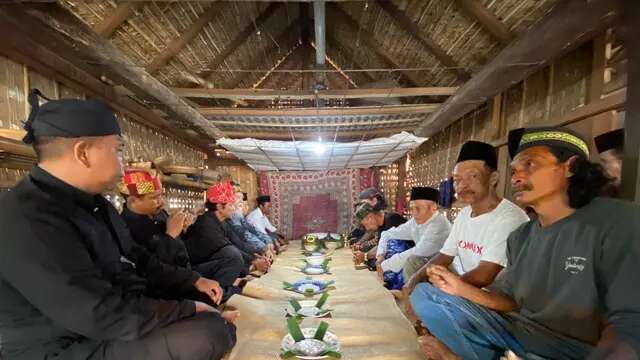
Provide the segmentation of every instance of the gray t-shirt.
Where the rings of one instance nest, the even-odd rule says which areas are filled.
[[[638,264],[640,266],[640,207],[633,203],[604,198],[597,198],[570,216],[543,229],[535,218],[519,227],[509,236],[507,248],[508,265],[495,285],[499,290],[511,296],[519,306],[519,314],[544,329],[551,330],[552,334],[585,344],[596,345],[605,326],[610,328],[618,338],[628,343],[640,354],[640,279]],[[565,353],[560,349],[543,349],[555,344],[525,331],[516,331],[515,335],[527,350],[541,354],[552,354]],[[583,350],[591,346],[577,346]]]

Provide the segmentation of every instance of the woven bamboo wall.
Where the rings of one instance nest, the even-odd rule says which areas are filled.
[[[81,98],[85,96],[76,92],[55,81],[51,80],[24,66],[9,59],[0,56],[0,128],[18,130],[22,128],[22,123],[28,115],[29,107],[26,99],[29,88],[38,87],[46,96],[53,99],[66,98]],[[124,152],[126,161],[152,160],[161,156],[168,156],[173,159],[175,164],[197,167],[203,166],[205,157],[204,153],[181,142],[159,133],[153,129],[139,123],[126,114],[118,113],[118,119],[121,126],[126,146]],[[183,205],[191,207],[196,201],[201,201],[202,197],[199,192],[194,192],[190,189],[167,187],[167,195],[170,205]],[[25,175],[28,171],[4,168],[0,168],[0,188],[7,188],[12,186]]]
[[[535,126],[568,113],[588,102],[588,86],[591,74],[593,46],[589,43],[559,59],[552,64],[522,82],[515,85],[502,94],[499,124],[492,124],[490,104],[486,104],[473,111],[432,137],[409,155],[410,163],[406,178],[407,197],[412,186],[432,186],[437,188],[439,183],[450,177],[461,145],[468,140],[477,140],[491,143],[502,138],[513,128]],[[508,157],[506,146],[500,146],[499,151],[499,170],[502,175],[498,189],[500,194],[509,197],[510,189],[508,182]],[[594,120],[590,118],[568,126],[588,137],[593,138]],[[397,166],[400,160],[390,167]]]

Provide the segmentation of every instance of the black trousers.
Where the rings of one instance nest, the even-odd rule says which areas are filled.
[[[231,295],[238,293],[238,289],[232,285],[238,277],[247,276],[248,270],[245,265],[240,251],[234,245],[228,245],[215,252],[206,262],[192,266],[193,270],[201,274],[203,277],[215,280],[219,282],[224,291],[223,301],[226,301]]]
[[[86,339],[71,346],[57,356],[49,359],[119,360],[220,360],[236,344],[236,329],[234,325],[226,322],[219,313],[199,313],[194,316],[153,331],[142,338],[130,341],[112,341],[98,342]]]

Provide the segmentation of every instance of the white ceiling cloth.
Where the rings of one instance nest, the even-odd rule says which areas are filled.
[[[308,170],[321,170],[351,168],[364,168],[389,165],[407,152],[416,148],[427,139],[405,132],[401,132],[390,137],[344,143],[339,142],[289,141],[260,140],[251,138],[237,139],[221,138],[216,142],[243,160],[252,168],[257,171],[270,171],[285,170],[289,171]]]

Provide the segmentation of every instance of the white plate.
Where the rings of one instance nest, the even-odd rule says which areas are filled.
[[[289,303],[287,307],[286,311],[288,315],[292,316],[301,315],[305,317],[312,318],[316,318],[326,316],[331,312],[323,312],[323,310],[315,307],[317,300],[298,300],[299,304],[301,305],[301,308],[297,313]]]
[[[326,273],[326,272],[325,268],[319,267],[310,266],[306,266],[306,267],[302,269],[302,272],[310,275],[317,275]]]
[[[328,330],[325,335],[323,341],[327,345],[327,349],[335,351],[340,351],[340,343],[338,337]],[[281,343],[281,347],[285,351],[295,350],[295,342],[289,333],[283,339]],[[301,330],[306,339],[312,339],[316,332],[317,328],[302,328]],[[328,356],[297,356],[297,358],[307,360],[314,360],[328,358]]]

